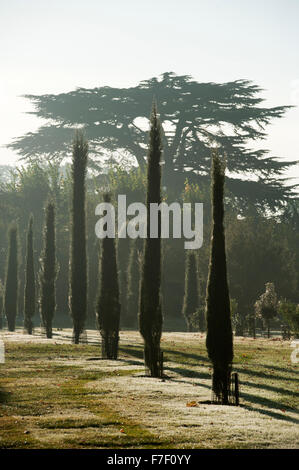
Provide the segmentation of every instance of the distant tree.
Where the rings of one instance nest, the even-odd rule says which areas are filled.
[[[45,158],[60,160],[69,155],[73,129],[79,125],[84,125],[93,156],[89,163],[94,167],[102,166],[102,155],[116,152],[124,158],[130,158],[142,168],[146,166],[145,149],[147,141],[147,132],[144,123],[154,95],[161,104],[160,119],[166,130],[162,134],[165,162],[163,172],[163,176],[168,186],[175,185],[179,187],[184,183],[187,173],[191,179],[204,181],[209,179],[210,140],[214,139],[228,156],[227,166],[229,171],[234,173],[234,177],[227,177],[227,188],[245,207],[248,202],[257,206],[275,208],[287,200],[293,188],[278,178],[285,169],[291,166],[294,162],[281,161],[268,155],[266,150],[253,148],[252,142],[260,141],[266,137],[265,128],[276,118],[282,118],[289,106],[280,106],[269,108],[262,106],[263,100],[260,96],[261,88],[247,80],[240,80],[224,83],[199,83],[187,75],[179,76],[172,72],[166,72],[162,76],[143,81],[137,86],[125,89],[105,86],[92,89],[78,88],[67,93],[38,95],[25,95],[35,106],[35,115],[49,122],[36,132],[31,132],[16,140],[8,146],[28,160]]]
[[[278,310],[278,300],[274,285],[274,284],[270,282],[266,284],[266,289],[264,293],[259,297],[255,304],[255,308],[256,316],[262,319],[265,323],[267,327],[268,337],[269,339],[270,335],[270,322],[273,318],[277,316]]]
[[[218,154],[214,150],[212,158],[212,227],[209,271],[207,284],[206,303],[207,334],[206,343],[209,357],[213,365],[213,376],[212,387],[217,399],[223,404],[228,404],[228,397],[233,356],[233,343],[231,319],[229,290],[227,276],[224,224],[224,207],[223,202],[225,171],[225,166]]]
[[[121,325],[125,325],[128,318],[128,308],[127,304],[128,296],[128,286],[129,282],[128,275],[128,267],[130,255],[130,243],[131,241],[129,237],[123,238],[116,238],[116,244],[117,260],[118,272],[119,290],[121,309]]]
[[[100,273],[101,282],[100,291],[97,308],[97,323],[102,339],[102,357],[109,359],[117,359],[118,354],[119,332],[120,314],[119,291],[117,264],[116,254],[115,239],[113,238],[106,237],[101,240],[101,250]],[[109,194],[104,194],[104,202],[110,203],[111,199]]]
[[[160,289],[161,285],[161,217],[159,217],[158,225],[158,238],[150,238],[150,224],[147,224],[147,237],[144,242],[144,246],[141,277],[139,312],[139,326],[140,332],[144,340],[144,358],[146,367],[152,377],[160,377],[162,373],[162,355],[160,347],[160,343],[162,332],[162,325],[163,321]],[[153,105],[150,120],[150,128],[147,177],[147,196],[146,200],[147,214],[147,220],[149,220],[150,210],[150,204],[155,203],[160,204],[161,200],[161,183],[162,129],[157,114],[156,105]]]
[[[231,296],[238,300],[238,311],[244,328],[247,319],[250,325],[251,334],[254,335],[254,319],[255,315],[254,304],[256,300],[262,292],[263,287],[270,278],[274,283],[279,296],[296,301],[298,280],[294,251],[288,239],[287,226],[283,227],[274,218],[270,219],[250,216],[241,219],[232,216],[226,223],[226,245],[228,270]]]
[[[35,299],[36,295],[35,274],[34,263],[33,240],[33,216],[31,215],[29,219],[29,222],[27,234],[26,259],[25,279],[24,300],[24,327],[28,334],[32,334],[33,328],[33,324],[32,319],[35,314],[36,308],[36,303]]]
[[[282,318],[283,321],[288,327],[289,332],[295,336],[297,339],[299,336],[299,305],[285,300],[284,301],[280,301],[278,304],[278,312]]]
[[[247,314],[245,318],[245,322],[247,323],[248,334],[254,338],[252,339],[256,339],[256,326],[257,321],[255,309],[253,307],[253,310],[249,313]]]
[[[235,335],[238,336],[242,336],[244,335],[243,324],[242,318],[238,310],[238,303],[236,299],[232,298],[230,300],[230,307],[231,313],[232,325],[235,331]]]
[[[53,202],[49,201],[46,207],[46,217],[44,231],[44,247],[42,255],[42,263],[40,279],[41,287],[41,314],[42,324],[45,329],[47,339],[48,338],[52,338],[52,323],[56,306],[56,291],[55,286],[57,275],[56,251],[55,228],[55,206]]]
[[[185,268],[185,291],[183,305],[183,315],[186,321],[188,331],[193,331],[193,324],[192,317],[195,315],[199,308],[198,282],[198,278],[196,262],[196,254],[192,250],[188,250],[186,255]]]
[[[79,344],[80,336],[84,329],[87,310],[87,262],[86,239],[86,217],[85,194],[85,181],[87,168],[88,148],[88,144],[84,137],[82,132],[77,131],[73,143],[72,178],[73,182],[72,205],[72,228],[71,251],[70,309],[73,322],[73,339],[75,344]]]
[[[3,327],[3,315],[4,297],[4,287],[0,278],[0,329],[4,328]]]
[[[18,289],[19,278],[18,277],[18,242],[17,235],[18,233],[16,225],[12,225],[9,230],[8,234],[9,238],[9,245],[6,276],[5,289],[4,310],[7,321],[9,331],[14,331],[17,313]]]
[[[137,238],[138,239],[132,240],[129,259],[128,270],[127,279],[128,277],[127,294],[127,314],[124,320],[125,325],[129,327],[133,327],[137,324],[138,308],[139,293],[140,281],[140,272],[141,258],[143,243],[143,239]]]

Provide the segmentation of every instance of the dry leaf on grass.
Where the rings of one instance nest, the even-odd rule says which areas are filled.
[[[197,407],[198,405],[196,401],[192,401],[190,402],[189,402],[185,405],[188,407]]]

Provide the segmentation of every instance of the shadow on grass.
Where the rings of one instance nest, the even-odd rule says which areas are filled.
[[[267,369],[279,371],[284,372],[286,372],[286,369],[282,367],[275,366],[266,364],[260,364],[260,366],[265,368]],[[297,370],[292,370],[292,373],[296,375],[299,374],[299,369]],[[297,380],[299,379],[295,379],[293,380]]]
[[[270,375],[266,373],[257,371],[255,370],[253,371],[249,369],[242,368],[237,365],[233,365],[233,367],[234,371],[240,373],[238,374],[254,376],[259,378],[270,379],[272,379]],[[294,377],[294,378],[287,376],[283,376],[274,374],[276,375],[272,378],[275,380],[279,380],[289,382],[293,381],[297,382],[298,378]],[[290,371],[288,369],[284,369],[285,374],[286,373],[288,372],[292,374],[296,373],[297,375],[297,370],[296,372],[292,371],[294,370]],[[267,367],[262,364],[258,364],[259,367]]]
[[[244,385],[249,387],[260,388],[264,390],[282,394],[290,396],[299,398],[299,393],[297,392],[280,387],[264,384],[254,383],[246,381],[242,381],[242,385]],[[244,371],[240,371],[239,374],[242,375]],[[253,377],[256,374],[252,373]]]
[[[249,411],[253,411],[270,417],[284,421],[291,422],[297,424],[299,423],[299,419],[283,414],[276,412],[279,410],[285,409],[287,412],[288,410],[298,415],[299,412],[288,406],[281,405],[275,401],[257,395],[245,393],[241,391],[240,396],[240,400],[245,400],[250,403],[258,405],[265,407],[263,408],[255,407],[250,405],[246,405],[241,403],[241,407]],[[174,371],[180,375],[180,376],[188,378],[207,379],[211,379],[211,375],[207,373],[201,372],[197,372],[177,367],[169,367],[164,370]],[[190,382],[186,380],[176,380],[175,378],[169,377],[166,374],[165,378],[172,382],[185,383],[190,384]],[[211,390],[211,385],[200,383],[199,382],[198,386]],[[256,387],[255,384],[250,383],[246,381],[246,385]],[[283,392],[287,392],[283,389],[279,389]],[[292,392],[287,391],[288,393]]]
[[[4,404],[8,402],[10,397],[10,392],[5,391],[1,389],[0,390],[0,404]]]
[[[265,390],[292,396],[299,397],[299,393],[293,392],[287,389],[266,384],[253,383],[246,381],[242,381],[242,384],[251,387],[257,388],[259,387]],[[204,379],[208,379],[212,377],[209,373],[199,372],[192,369],[183,368],[169,366],[164,369],[172,370],[185,377]],[[202,361],[210,365],[210,361],[204,356],[169,350],[162,350],[167,355],[180,355],[197,361],[199,366]],[[238,372],[241,376],[248,375],[254,378],[261,378],[268,379],[272,378],[267,374],[254,370],[249,370],[233,366],[234,372]],[[142,346],[136,346],[132,347],[120,347],[121,351],[133,356],[139,359],[143,359],[143,350]],[[298,380],[295,378],[275,375],[273,379],[288,382]],[[284,372],[288,372],[285,368]],[[294,374],[294,371],[290,372]]]
[[[120,346],[119,351],[127,354],[130,355],[139,359],[143,359],[143,347],[141,346],[127,347],[129,346],[123,347],[125,346]]]
[[[165,371],[169,371],[174,372],[185,378],[189,378],[202,379],[206,380],[207,379],[211,379],[211,374],[204,372],[195,371],[190,369],[184,369],[186,368],[168,366],[164,368]],[[200,386],[206,387],[206,385],[204,384],[197,384]],[[173,377],[169,377],[169,379],[173,381]],[[191,383],[187,381],[186,381],[186,383]]]
[[[201,355],[195,354],[186,353],[184,352],[171,350],[162,348],[164,355],[168,355],[168,357],[174,355],[175,356],[180,356],[184,358],[194,360],[196,364],[196,365],[200,365],[200,362],[210,363],[209,359],[206,357]],[[136,357],[140,359],[143,359],[143,346],[141,345],[137,345],[133,347],[124,346],[120,346],[120,351],[121,351],[125,353]],[[169,360],[168,358],[166,359]]]
[[[286,407],[266,398],[249,394],[243,392],[241,395],[241,399],[244,398],[248,402],[255,404],[259,404],[265,408],[260,408],[249,405],[242,405],[242,407],[250,411],[254,411],[266,416],[280,420],[290,422],[297,424],[299,423],[299,419],[294,417],[289,416],[276,412],[279,410],[285,409],[286,412],[290,408],[286,406]],[[297,415],[299,414],[297,410],[292,409],[291,411]]]

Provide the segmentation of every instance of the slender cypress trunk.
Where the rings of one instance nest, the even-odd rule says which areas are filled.
[[[129,327],[136,327],[138,314],[138,300],[139,296],[140,274],[140,255],[142,251],[143,239],[139,238],[132,240],[131,248],[129,257],[128,270],[127,301],[127,313],[125,321],[125,325]]]
[[[97,308],[97,323],[102,339],[102,357],[109,359],[117,359],[118,353],[119,334],[120,312],[119,293],[118,274],[116,253],[115,240],[114,238],[104,237],[101,242],[101,262],[100,273],[101,285]],[[110,196],[107,194],[104,195],[104,202],[110,203]]]
[[[56,298],[55,285],[57,274],[56,258],[55,227],[55,207],[53,202],[48,202],[46,209],[46,218],[44,232],[44,246],[42,259],[41,282],[41,317],[43,326],[44,326],[47,338],[52,338],[52,323],[56,306]]]
[[[1,280],[0,281],[0,329],[4,328],[3,327],[3,316],[4,298],[4,287]]]
[[[150,204],[155,203],[160,204],[161,200],[161,166],[160,166],[162,150],[161,139],[161,126],[158,120],[156,106],[154,105],[151,115],[150,122],[150,137],[148,157],[147,182],[147,234],[144,245],[142,273],[140,292],[139,319],[139,324],[140,332],[144,340],[144,354],[145,366],[152,377],[160,377],[162,374],[162,354],[160,348],[160,343],[162,332],[162,325],[163,321],[160,290],[161,282],[161,216],[159,219],[158,238],[150,238]]]
[[[72,174],[73,180],[72,209],[72,230],[71,253],[71,271],[70,294],[70,309],[73,322],[73,340],[75,344],[79,344],[80,336],[83,332],[84,328],[87,310],[87,263],[86,240],[86,218],[85,195],[85,181],[87,166],[88,145],[81,132],[77,131],[73,144]]]
[[[198,285],[198,278],[196,262],[196,254],[192,250],[188,250],[186,255],[185,268],[185,290],[183,308],[183,315],[185,319],[187,324],[187,328],[189,332],[193,331],[194,327],[193,323],[195,315],[199,308]]]
[[[7,319],[8,327],[8,331],[14,331],[17,313],[18,291],[18,285],[19,281],[18,274],[18,251],[17,232],[17,228],[14,224],[14,226],[10,227],[8,237],[9,235],[9,249],[7,265],[5,288],[4,309],[5,315]]]
[[[25,283],[24,296],[24,327],[28,334],[32,334],[33,328],[33,324],[32,317],[34,316],[36,308],[35,297],[36,290],[35,281],[34,261],[33,246],[33,217],[31,214],[29,221],[27,236],[26,259]]]
[[[213,378],[212,387],[217,399],[223,404],[228,404],[228,398],[230,382],[231,368],[233,357],[233,343],[230,308],[230,301],[227,277],[224,225],[224,207],[223,200],[225,172],[225,167],[218,154],[214,152],[212,158],[212,204],[213,212],[209,272],[207,285],[206,306],[207,330],[206,344],[209,357],[213,365]]]

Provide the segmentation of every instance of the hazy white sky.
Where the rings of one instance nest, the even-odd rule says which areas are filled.
[[[299,0],[87,0],[0,0],[0,130],[0,146],[9,143],[13,138],[36,129],[40,121],[25,112],[31,109],[29,102],[19,97],[23,94],[57,93],[71,90],[79,86],[92,87],[107,85],[123,87],[134,86],[140,81],[170,71],[180,74],[190,74],[195,80],[220,82],[238,79],[250,79],[265,89],[262,95],[269,106],[291,104],[298,106],[287,113],[285,118],[276,121],[269,129],[269,137],[260,147],[270,148],[272,155],[299,161],[299,56],[298,55],[299,33]],[[16,154],[2,147],[0,153],[0,164],[16,161]],[[299,165],[288,175],[299,177]]]

